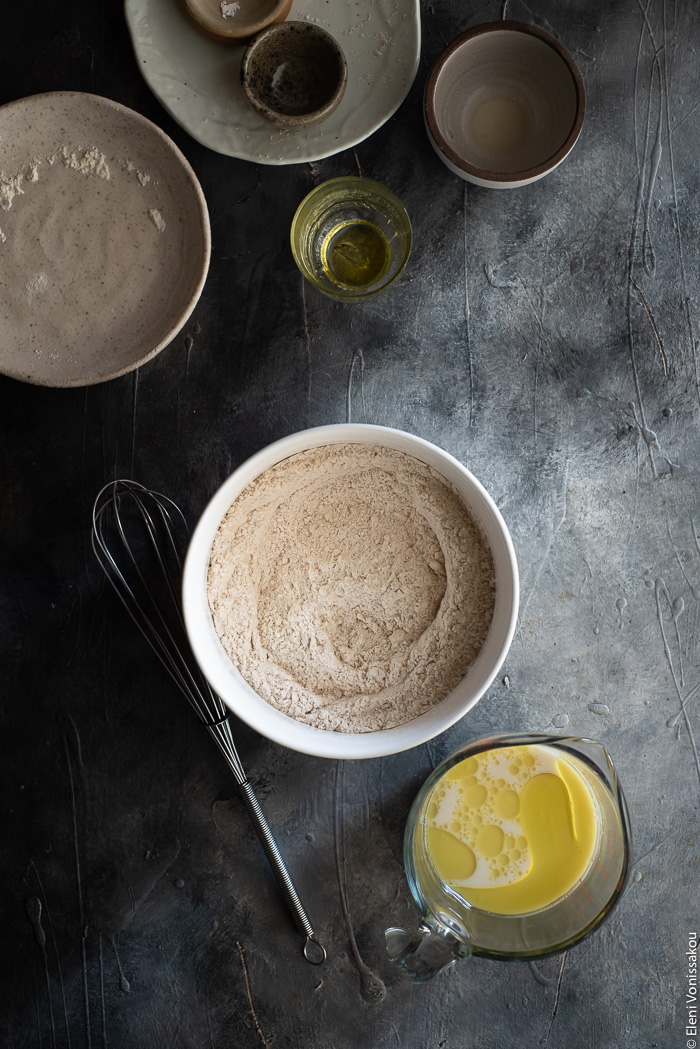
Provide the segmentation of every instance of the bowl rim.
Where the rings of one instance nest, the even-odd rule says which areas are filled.
[[[492,684],[507,655],[515,633],[519,608],[519,581],[517,561],[511,535],[492,497],[477,478],[449,452],[407,431],[370,424],[341,423],[309,428],[275,441],[245,460],[218,488],[204,510],[192,534],[183,568],[182,599],[184,621],[192,651],[207,681],[235,715],[266,738],[298,752],[331,759],[363,759],[391,755],[419,746],[447,730],[473,708]],[[393,728],[361,733],[351,733],[315,728],[284,714],[260,697],[233,666],[216,632],[207,598],[207,579],[212,541],[224,516],[242,490],[268,468],[305,449],[341,443],[374,444],[406,452],[433,467],[449,481],[450,471],[468,484],[474,499],[465,500],[486,531],[495,561],[498,555],[496,605],[489,633],[474,664],[453,691],[417,718]],[[464,685],[475,668],[477,672],[471,686]],[[493,534],[488,535],[485,518]],[[491,631],[498,621],[499,632]]]
[[[436,60],[429,75],[424,92],[424,113],[429,132],[437,147],[458,169],[475,178],[496,183],[519,183],[523,181],[534,181],[555,168],[569,153],[579,137],[585,116],[586,103],[583,79],[569,52],[555,37],[536,26],[512,20],[501,20],[480,24],[472,27],[452,40]],[[448,59],[467,42],[480,36],[499,31],[510,31],[523,33],[538,38],[553,49],[565,63],[573,80],[576,94],[576,113],[573,125],[567,137],[558,150],[538,165],[518,171],[504,172],[483,168],[471,163],[453,149],[442,134],[436,117],[434,101],[438,78]]]
[[[241,59],[240,74],[241,85],[247,101],[258,114],[270,121],[289,128],[301,128],[321,122],[333,113],[343,99],[347,87],[348,71],[347,61],[343,48],[335,37],[321,25],[295,20],[287,20],[268,25],[255,35],[248,43]],[[251,61],[255,58],[256,51],[269,37],[281,34],[299,33],[302,28],[328,47],[336,52],[339,68],[338,80],[331,96],[318,108],[302,114],[288,114],[267,105],[251,87],[248,81]]]

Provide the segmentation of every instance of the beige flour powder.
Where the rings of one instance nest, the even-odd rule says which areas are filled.
[[[483,644],[495,604],[493,563],[485,538],[455,491],[432,468],[401,452],[375,446],[347,444],[322,446],[290,457],[263,473],[241,493],[223,520],[212,546],[207,589],[215,626],[227,653],[248,683],[268,702],[296,719],[323,728],[356,733],[391,727],[410,721],[446,696],[465,674]]]

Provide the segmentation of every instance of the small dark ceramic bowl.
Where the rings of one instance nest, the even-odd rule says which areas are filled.
[[[274,25],[260,32],[246,48],[241,65],[241,81],[247,100],[261,116],[281,126],[292,129],[312,126],[326,119],[338,106],[344,94],[347,82],[347,64],[341,47],[328,32],[314,24],[293,21]]]

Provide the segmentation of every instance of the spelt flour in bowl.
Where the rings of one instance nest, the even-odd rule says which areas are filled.
[[[267,469],[241,492],[220,524],[211,549],[208,574],[208,600],[216,631],[234,666],[260,697],[289,716],[315,728],[360,734],[404,725],[444,699],[466,675],[486,638],[494,609],[494,564],[485,534],[453,487],[435,469],[401,451],[372,444],[326,444],[300,452]]]

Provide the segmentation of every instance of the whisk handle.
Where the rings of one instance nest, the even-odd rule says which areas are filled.
[[[326,950],[318,940],[285,864],[267,821],[249,781],[245,778],[238,786],[242,799],[257,835],[298,930],[306,938],[303,952],[306,959],[313,964],[321,964],[326,958]]]

